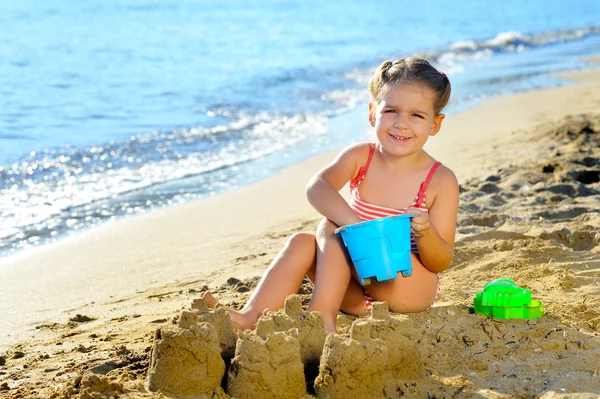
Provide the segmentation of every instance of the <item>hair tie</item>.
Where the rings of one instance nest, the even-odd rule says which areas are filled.
[[[447,77],[447,75],[442,71],[440,71],[440,74],[445,77]]]

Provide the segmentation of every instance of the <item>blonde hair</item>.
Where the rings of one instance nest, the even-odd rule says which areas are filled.
[[[413,57],[393,61],[385,61],[378,66],[369,82],[368,89],[372,101],[376,103],[382,100],[386,90],[391,86],[398,83],[415,83],[424,85],[433,91],[436,95],[436,100],[434,104],[434,109],[437,115],[442,111],[447,104],[449,100],[451,92],[451,85],[449,80],[445,73],[439,71],[430,64],[427,60]]]

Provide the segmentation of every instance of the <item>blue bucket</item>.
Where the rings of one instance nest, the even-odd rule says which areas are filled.
[[[402,215],[386,217],[344,226],[336,229],[335,233],[340,234],[355,267],[359,282],[363,285],[369,285],[373,276],[378,282],[395,279],[399,271],[404,278],[412,275],[410,228],[410,219],[414,216],[410,214],[402,214]]]

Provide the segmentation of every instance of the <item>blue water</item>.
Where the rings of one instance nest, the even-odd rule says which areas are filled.
[[[412,55],[424,55],[448,74],[453,84],[453,97],[446,113],[457,112],[488,97],[566,83],[549,76],[551,72],[573,70],[587,66],[580,58],[600,53],[600,2],[586,0],[558,1],[457,2],[437,1],[386,4],[360,1],[326,2],[313,0],[291,1],[122,1],[22,0],[0,3],[0,255],[57,239],[69,233],[109,220],[225,191],[273,174],[283,166],[320,152],[365,138],[359,128],[354,137],[337,135],[327,129],[329,117],[366,105],[366,83],[373,67],[383,60]]]

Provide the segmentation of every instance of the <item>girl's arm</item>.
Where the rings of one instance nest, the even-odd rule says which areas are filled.
[[[451,170],[445,167],[440,169],[434,178],[435,184],[435,199],[429,210],[429,214],[422,214],[418,216],[419,210],[414,210],[415,217],[411,225],[414,237],[418,247],[421,260],[424,266],[429,270],[436,273],[446,270],[451,264],[454,247],[455,233],[459,199],[459,191],[457,179]]]
[[[362,143],[348,147],[340,152],[333,162],[322,169],[313,176],[306,186],[306,194],[309,202],[319,213],[339,226],[344,226],[362,221],[351,208],[346,201],[338,192],[358,173],[360,160],[364,161],[367,157],[369,144]]]

